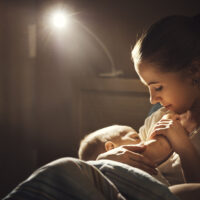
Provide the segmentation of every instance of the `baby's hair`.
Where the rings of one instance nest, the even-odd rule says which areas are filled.
[[[114,141],[118,139],[127,133],[127,129],[132,129],[131,127],[118,125],[111,125],[113,126],[106,127],[98,130],[87,135],[81,140],[78,153],[78,157],[83,160],[96,160],[97,156],[100,154],[105,152],[105,143],[108,141]]]
[[[132,52],[132,57],[134,64],[144,61],[155,64],[158,66],[161,71],[166,72],[176,72],[187,68],[197,61],[200,61],[200,14],[193,17],[190,17],[179,15],[170,16],[162,19],[156,23],[151,26],[140,38],[136,44]]]

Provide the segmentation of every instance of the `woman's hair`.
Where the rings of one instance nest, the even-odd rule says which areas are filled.
[[[132,57],[134,64],[144,61],[157,65],[161,71],[168,72],[179,71],[185,69],[190,66],[196,61],[200,61],[200,15],[192,17],[183,16],[179,15],[174,15],[162,19],[151,26],[141,37],[138,41],[133,49],[132,53]]]
[[[113,142],[117,140],[123,136],[127,133],[127,131],[133,130],[131,127],[127,126],[115,125],[111,125],[113,126],[106,127],[98,130],[87,135],[81,140],[78,152],[78,157],[83,160],[96,160],[99,154],[103,153],[106,151],[105,148],[105,143],[108,141],[113,141]]]

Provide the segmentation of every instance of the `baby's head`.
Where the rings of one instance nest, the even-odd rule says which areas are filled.
[[[80,145],[78,153],[79,158],[83,160],[96,160],[97,156],[100,154],[117,147],[122,145],[133,144],[137,144],[141,142],[140,138],[137,132],[132,128],[128,126],[116,125],[111,125],[113,126],[106,127],[98,130],[85,136],[83,140],[80,143]]]

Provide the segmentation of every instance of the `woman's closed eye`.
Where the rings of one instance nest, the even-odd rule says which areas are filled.
[[[128,133],[128,134],[124,136],[124,138],[128,138],[136,140],[140,140],[140,138],[138,134],[139,133]]]
[[[160,87],[156,87],[155,90],[156,91],[161,91],[163,88],[163,86],[158,86]]]
[[[140,140],[140,137],[138,136],[130,136],[131,138],[136,140]]]
[[[137,140],[141,140],[138,134],[131,134],[128,136],[132,139]]]

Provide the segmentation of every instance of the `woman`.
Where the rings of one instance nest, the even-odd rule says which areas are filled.
[[[156,135],[162,135],[166,137],[171,145],[175,153],[172,156],[163,166],[159,167],[160,170],[167,179],[171,185],[183,183],[193,183],[188,184],[172,186],[171,190],[183,198],[192,198],[191,193],[198,192],[194,198],[200,193],[200,175],[199,171],[200,167],[200,15],[194,17],[178,16],[172,16],[162,19],[151,26],[147,32],[143,34],[134,47],[132,53],[132,58],[135,69],[141,81],[148,87],[150,95],[150,102],[153,104],[159,103],[166,108],[162,108],[146,119],[144,126],[140,130],[141,139],[145,140],[149,137],[153,138]],[[146,164],[144,159],[138,159],[137,154],[131,153],[127,150],[122,155],[115,151],[114,155],[100,155],[99,158],[102,159],[107,157],[124,162],[129,158],[134,161],[133,166],[143,169]],[[166,117],[162,118],[166,111],[171,111],[171,114]],[[151,166],[145,166],[147,171],[151,172]],[[152,124],[154,124],[158,121],[160,122],[152,129]],[[187,191],[183,195],[183,191]]]
[[[188,183],[200,183],[200,175],[199,171],[200,167],[200,141],[199,132],[200,122],[200,16],[191,17],[181,16],[170,16],[159,21],[150,27],[150,29],[139,39],[132,52],[132,56],[135,68],[136,71],[142,82],[148,87],[150,95],[150,102],[153,104],[159,103],[168,110],[173,111],[180,116],[173,115],[167,119],[161,119],[159,123],[155,128],[153,134],[149,137],[153,137],[158,134],[164,135],[170,143],[174,151],[179,155],[181,166],[185,180]],[[185,118],[187,118],[186,122],[187,126],[184,128],[180,122],[180,118]],[[191,141],[191,133],[195,140]],[[192,186],[198,186],[198,184]]]

